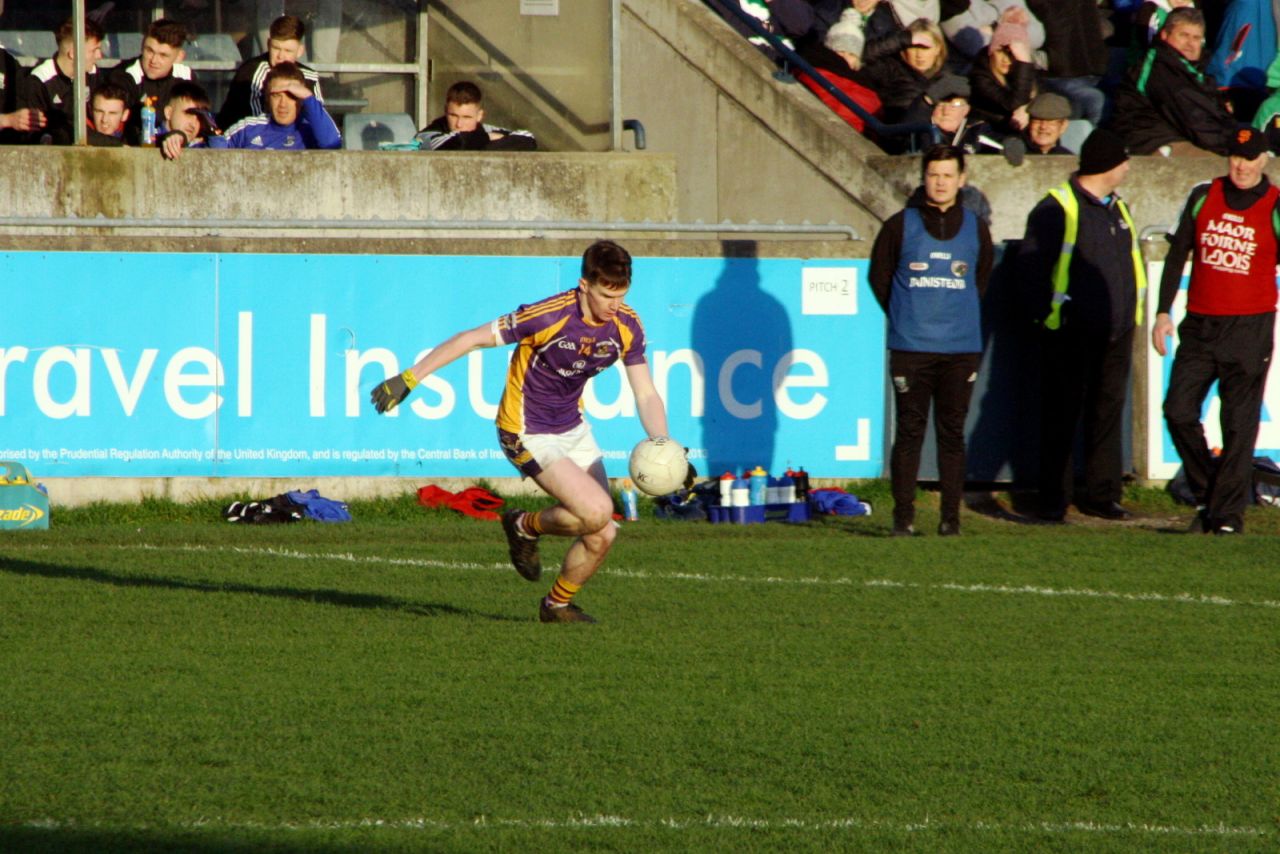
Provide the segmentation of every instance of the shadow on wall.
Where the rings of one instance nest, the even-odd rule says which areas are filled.
[[[1032,486],[1036,483],[1039,451],[1040,395],[1038,329],[1024,314],[1017,291],[1018,283],[1015,263],[1019,244],[1015,241],[1005,244],[1003,253],[997,257],[983,305],[984,352],[967,431],[967,479],[973,482],[1011,481],[1018,486]]]
[[[702,423],[702,442],[707,452],[707,475],[714,478],[726,471],[741,472],[759,465],[769,468],[774,458],[779,418],[774,395],[774,368],[782,357],[793,349],[791,324],[782,303],[762,288],[755,241],[724,241],[722,245],[723,267],[713,290],[699,301],[694,312],[692,327],[692,347],[702,357],[707,381],[706,407]]]

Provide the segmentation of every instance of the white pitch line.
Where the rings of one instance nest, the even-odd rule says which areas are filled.
[[[802,585],[899,589],[921,589],[963,593],[1030,596],[1235,607],[1251,607],[1280,610],[1280,600],[1240,600],[1218,595],[1182,593],[1126,592],[1080,588],[1055,588],[1031,585],[965,584],[954,582],[921,582],[841,577],[828,578],[813,576],[786,577],[643,570],[614,567],[600,569],[601,574],[626,578],[715,583]],[[193,544],[169,546],[149,544],[113,546],[118,550],[167,551],[202,553],[219,552],[295,560],[331,560],[357,564],[503,572],[511,571],[508,563],[481,563],[418,558],[390,558],[341,552],[311,552],[270,547],[206,546]],[[47,550],[55,547],[39,544],[35,550]]]
[[[1086,821],[1053,822],[1045,821],[1006,825],[987,821],[967,823],[936,821],[926,816],[922,821],[904,822],[849,817],[831,819],[761,818],[727,815],[710,815],[699,818],[678,818],[636,819],[615,815],[598,815],[557,818],[504,818],[481,816],[469,821],[427,818],[330,820],[273,823],[205,818],[173,824],[143,824],[124,827],[109,822],[82,822],[46,818],[27,822],[20,826],[41,830],[99,829],[148,831],[165,829],[274,832],[365,830],[369,829],[443,831],[477,829],[576,830],[623,828],[679,830],[700,829],[729,829],[801,831],[893,831],[915,833],[934,831],[950,832],[961,831],[993,833],[1129,835],[1173,837],[1238,837],[1269,838],[1274,832],[1264,828],[1228,825],[1224,823],[1189,826],[1162,825],[1136,821],[1101,823]]]

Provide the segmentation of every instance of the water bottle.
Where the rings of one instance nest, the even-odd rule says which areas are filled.
[[[624,518],[628,521],[638,521],[638,497],[633,484],[629,479],[623,481],[621,492],[621,500]]]
[[[789,468],[779,480],[779,490],[780,496],[779,503],[789,504],[793,504],[797,501],[794,477],[794,472]]]
[[[720,505],[724,507],[732,506],[733,502],[732,497],[734,480],[736,480],[735,475],[731,472],[727,471],[719,478],[720,501]]]
[[[767,487],[768,473],[760,466],[758,466],[750,472],[750,491],[749,500],[751,505],[762,505],[766,503],[767,497]]]
[[[731,498],[733,507],[745,507],[750,504],[749,493],[749,483],[747,479],[743,478],[737,478],[733,481],[732,494]]]
[[[154,146],[156,133],[156,114],[153,98],[148,97],[143,99],[140,115],[141,121],[141,145],[146,146]]]

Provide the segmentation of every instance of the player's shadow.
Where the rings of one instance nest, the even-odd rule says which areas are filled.
[[[425,603],[385,596],[329,589],[307,589],[287,587],[270,587],[234,582],[218,582],[140,575],[124,575],[93,567],[71,567],[18,560],[9,560],[0,565],[0,571],[15,575],[86,581],[118,587],[155,588],[183,590],[205,593],[239,593],[360,609],[401,611],[423,617],[460,616],[504,622],[528,622],[528,620],[507,615],[489,614],[442,603]]]
[[[723,265],[714,289],[699,300],[693,315],[691,337],[693,349],[702,358],[706,386],[704,415],[701,420],[703,446],[707,454],[706,476],[715,477],[726,471],[742,472],[756,466],[773,467],[779,418],[774,396],[774,371],[780,359],[793,349],[791,324],[782,302],[762,288],[755,241],[724,241],[722,245]]]

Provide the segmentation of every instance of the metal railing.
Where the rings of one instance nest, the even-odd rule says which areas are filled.
[[[761,22],[740,8],[735,0],[723,0],[714,9],[723,8],[754,33],[765,40],[785,63],[800,70],[843,106],[861,118],[869,129],[882,138],[900,137],[927,132],[932,128],[930,124],[922,122],[886,124],[865,109],[832,83],[808,61],[785,43],[782,38],[766,29]]]
[[[289,218],[273,220],[241,218],[144,218],[95,216],[91,217],[23,217],[0,217],[0,228],[75,228],[173,230],[262,230],[266,226],[273,231],[328,231],[375,232],[398,231],[439,232],[444,231],[517,232],[541,238],[550,232],[650,233],[699,234],[830,235],[853,241],[864,240],[853,226],[833,222],[825,225],[805,222],[797,224],[748,222],[694,223],[662,222],[596,222],[536,220],[390,220]]]

